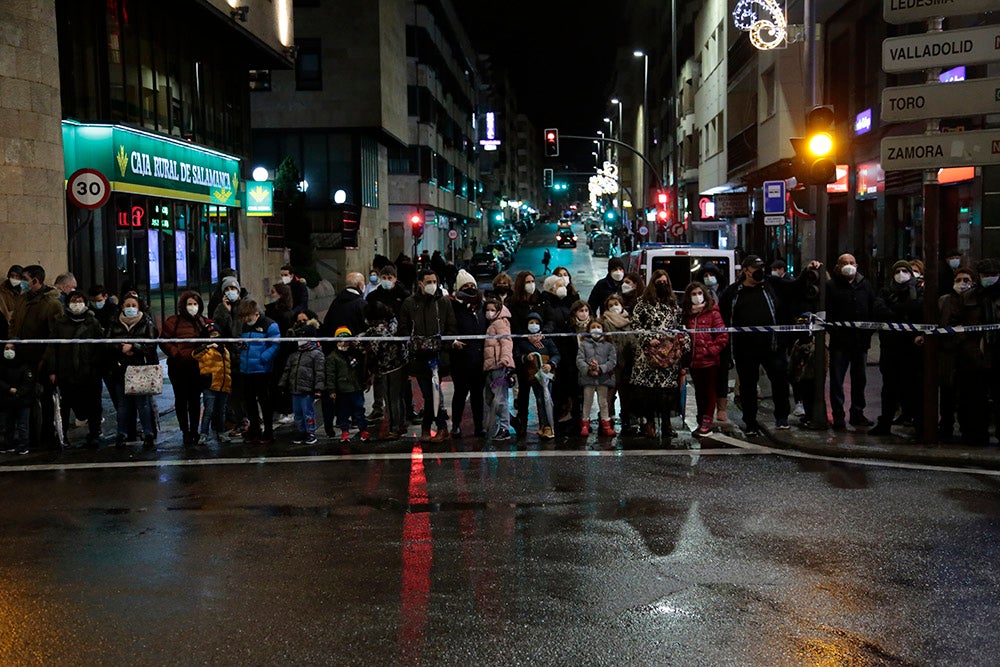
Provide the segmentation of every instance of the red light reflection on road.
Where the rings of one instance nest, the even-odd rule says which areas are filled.
[[[401,619],[399,635],[399,648],[404,664],[420,664],[422,651],[426,635],[427,613],[430,595],[430,579],[433,555],[430,515],[426,508],[428,502],[427,487],[422,450],[418,445],[412,451],[408,499],[408,506],[423,505],[418,512],[409,511],[404,515],[402,546]]]

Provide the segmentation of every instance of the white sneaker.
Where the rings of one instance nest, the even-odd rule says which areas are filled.
[[[288,414],[286,415],[281,415],[278,420],[278,423],[282,425],[286,425],[294,423],[295,419],[293,414]]]
[[[802,402],[797,402],[792,416],[799,417],[805,416],[805,411]]]

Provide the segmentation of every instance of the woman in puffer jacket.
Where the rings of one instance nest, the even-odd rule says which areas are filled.
[[[114,389],[118,397],[116,447],[124,447],[131,427],[135,424],[137,413],[143,434],[143,446],[148,449],[154,448],[154,430],[153,399],[151,395],[125,395],[125,373],[128,366],[157,364],[158,360],[155,343],[137,343],[109,344],[109,359],[113,366]],[[108,339],[153,339],[158,337],[158,332],[150,316],[141,309],[139,298],[135,293],[130,292],[122,299],[119,316],[111,322],[108,332]]]
[[[717,396],[717,378],[722,362],[721,356],[728,343],[729,337],[727,332],[696,332],[691,332],[692,350],[690,370],[695,389],[699,423],[696,434],[703,435],[710,433],[716,408]],[[683,297],[682,309],[685,326],[689,329],[718,329],[725,328],[725,324],[716,304],[714,294],[702,283],[695,281],[688,285]]]
[[[493,439],[502,441],[510,438],[510,424],[508,398],[509,385],[507,377],[514,370],[513,349],[513,342],[510,337],[510,312],[498,298],[491,297],[484,303],[484,312],[488,325],[486,332],[488,336],[508,336],[503,338],[487,338],[484,343],[484,356],[483,367],[486,377],[484,392],[485,413],[495,414],[497,419],[497,428]]]
[[[183,446],[192,446],[198,443],[201,408],[201,393],[202,387],[198,361],[192,355],[198,344],[190,343],[171,342],[161,343],[160,347],[167,355],[167,372],[173,389],[175,402],[175,412],[183,438]],[[162,338],[199,338],[207,322],[203,316],[204,306],[201,295],[194,291],[185,291],[179,296],[176,307],[176,314],[169,317],[163,322]]]

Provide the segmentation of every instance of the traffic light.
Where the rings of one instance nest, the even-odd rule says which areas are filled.
[[[422,215],[418,213],[414,213],[410,218],[411,230],[414,241],[418,241],[422,238],[424,231],[424,223]]]
[[[543,169],[543,187],[549,188],[553,187],[554,176],[554,172],[552,168]]]
[[[546,128],[543,133],[544,139],[544,151],[546,157],[557,157],[559,154],[559,136],[558,129],[554,128]]]
[[[657,192],[657,212],[656,217],[659,228],[665,229],[672,224],[673,220],[672,192],[668,190],[662,190]]]
[[[793,174],[800,183],[821,185],[836,182],[836,144],[834,130],[835,116],[833,106],[816,106],[806,114],[806,136],[791,138],[791,142],[796,154],[792,164]]]

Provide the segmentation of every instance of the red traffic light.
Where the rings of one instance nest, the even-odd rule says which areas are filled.
[[[554,128],[548,128],[543,131],[544,141],[545,157],[555,157],[559,155],[559,138],[558,129]]]
[[[422,223],[422,219],[420,215],[419,214],[415,214],[411,216],[410,220],[411,224],[415,226],[418,225]]]
[[[670,216],[667,210],[660,210],[657,215],[660,221],[662,222],[666,222]]]
[[[659,192],[657,196],[657,200],[659,204],[663,204],[665,205],[668,201],[668,197],[667,193],[663,192]]]

